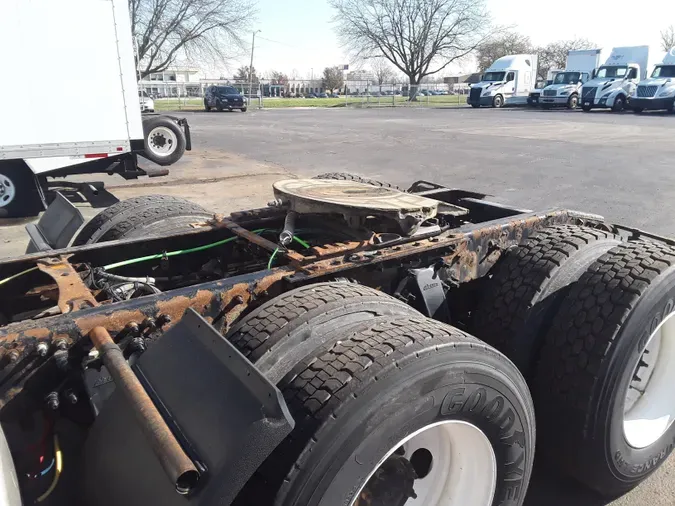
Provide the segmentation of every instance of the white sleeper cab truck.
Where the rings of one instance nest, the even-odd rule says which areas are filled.
[[[505,105],[526,105],[531,91],[535,89],[537,77],[537,55],[519,54],[501,57],[497,60],[486,70],[480,82],[471,86],[470,93],[466,102],[475,108],[482,106],[501,107]]]
[[[555,76],[559,73],[564,71],[561,69],[552,69],[547,72],[547,76],[546,81],[540,80],[538,79],[534,89],[529,93],[527,100],[527,105],[534,107],[539,107],[541,94],[544,88],[549,85],[552,84]]]
[[[579,101],[579,94],[583,84],[592,79],[593,73],[601,63],[601,49],[590,49],[588,50],[570,50],[568,53],[566,67],[564,71],[557,73],[552,83],[543,89],[540,99],[540,103],[543,108],[547,108],[555,106],[566,106],[571,109],[577,108]]]
[[[666,110],[672,112],[675,110],[675,48],[672,48],[666,55],[661,63],[655,66],[650,78],[639,82],[635,92],[630,101],[630,105],[634,112],[640,113],[646,110]]]
[[[20,78],[20,84],[11,79],[0,79],[3,120],[0,124],[0,217],[35,216],[44,209],[48,177],[63,177],[75,174],[99,173],[118,174],[126,178],[135,178],[141,175],[166,175],[167,168],[138,168],[137,154],[163,166],[176,162],[190,146],[189,128],[185,119],[141,113],[127,0],[0,0],[0,68],[9,69]],[[67,186],[75,183],[58,183]]]
[[[613,48],[609,57],[603,65],[599,67],[594,78],[583,85],[581,99],[582,109],[587,112],[595,108],[608,108],[615,112],[623,110],[632,96],[639,81],[645,78],[649,64],[649,46],[635,46],[631,47],[619,47]]]

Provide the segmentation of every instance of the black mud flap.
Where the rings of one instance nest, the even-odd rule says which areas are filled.
[[[166,475],[139,428],[128,404],[119,391],[115,392],[105,403],[91,430],[83,456],[83,480],[85,504],[139,506],[144,505],[229,505],[243,486],[272,451],[292,430],[294,422],[279,390],[205,320],[190,308],[181,320],[143,354],[134,366],[134,370],[180,444],[199,470],[201,475],[198,485],[188,497],[179,495]]]

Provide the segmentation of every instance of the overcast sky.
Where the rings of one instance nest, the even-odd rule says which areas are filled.
[[[487,0],[494,22],[501,25],[513,25],[519,31],[529,36],[535,44],[544,44],[555,40],[578,37],[588,38],[604,48],[615,46],[648,45],[659,51],[659,31],[671,23],[675,24],[675,0],[650,0],[648,16],[638,2],[587,2],[558,3],[540,0],[517,0],[509,1]],[[326,66],[349,63],[338,42],[331,20],[333,13],[326,0],[314,0],[310,2],[292,2],[276,0],[258,0],[258,16],[252,27],[261,30],[256,39],[254,67],[262,72],[273,69],[289,73],[296,68],[302,78],[309,77],[313,67],[316,78]],[[463,68],[454,68],[448,73],[473,70],[472,65],[468,64]],[[242,64],[248,64],[249,55],[237,59]],[[539,8],[545,5],[546,14]]]

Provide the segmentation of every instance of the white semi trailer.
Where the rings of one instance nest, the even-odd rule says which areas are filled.
[[[0,69],[11,69],[14,79],[0,78],[3,120],[0,124],[0,217],[34,216],[44,209],[47,178],[90,173],[116,173],[126,178],[169,173],[166,169],[144,170],[138,167],[136,155],[141,155],[160,165],[168,165],[177,161],[190,146],[189,129],[186,120],[167,116],[141,114],[129,13],[125,2],[114,0],[1,0],[0,12]]]
[[[499,108],[505,105],[527,105],[530,92],[536,88],[538,56],[534,54],[516,54],[502,57],[495,61],[484,73],[480,82],[471,86],[470,93],[466,102],[473,107],[487,106]]]
[[[675,108],[675,48],[672,48],[665,56],[660,64],[656,65],[648,79],[640,81],[630,101],[630,105],[634,112],[640,113],[646,110],[666,110],[672,112]]]
[[[592,79],[594,72],[603,60],[601,49],[590,49],[586,50],[569,50],[565,70],[557,74],[552,83],[544,88],[539,101],[542,107],[546,108],[556,106],[566,106],[571,109],[575,109],[578,105],[579,101],[579,94],[584,83]]]
[[[649,46],[634,46],[632,47],[615,47],[606,61],[597,71],[594,78],[583,85],[581,100],[583,111],[588,112],[595,108],[608,108],[615,112],[623,110],[626,106],[634,92],[638,82],[646,77],[649,66]]]

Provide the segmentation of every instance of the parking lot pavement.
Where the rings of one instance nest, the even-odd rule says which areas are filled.
[[[250,111],[246,113],[186,113],[193,134],[193,151],[174,167],[169,177],[125,182],[118,178],[106,179],[110,192],[119,199],[146,193],[169,193],[190,198],[218,212],[263,205],[271,198],[271,181],[295,175],[309,176],[324,172],[354,172],[405,186],[418,178],[491,194],[493,200],[533,209],[565,207],[601,214],[610,220],[674,237],[675,175],[671,165],[675,155],[675,116],[655,114],[639,116],[594,112],[469,109],[398,109],[350,110],[343,109]],[[675,457],[671,459],[641,487],[613,502],[594,496],[572,482],[554,476],[539,462],[525,506],[672,506],[675,502]],[[6,223],[0,230],[0,257],[20,253],[25,246],[22,225]],[[99,210],[84,205],[83,210],[89,217]]]

